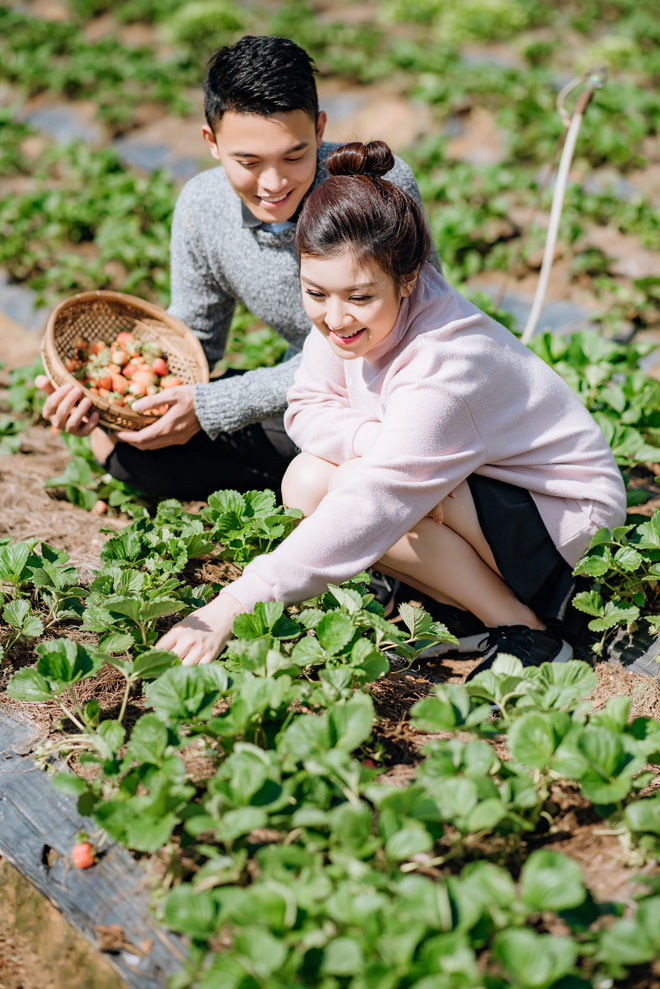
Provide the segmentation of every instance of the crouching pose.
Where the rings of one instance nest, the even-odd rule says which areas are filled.
[[[559,629],[573,585],[571,570],[598,527],[620,525],[625,517],[625,491],[611,452],[597,424],[559,376],[506,330],[454,291],[427,261],[431,246],[421,209],[409,195],[383,177],[393,165],[392,153],[381,141],[338,148],[327,160],[329,176],[308,197],[298,223],[296,239],[305,309],[316,329],[307,338],[285,417],[286,431],[301,451],[284,475],[283,502],[301,508],[307,517],[277,549],[252,561],[241,576],[210,603],[170,630],[161,641],[187,664],[212,661],[229,637],[234,616],[261,601],[300,602],[372,565],[419,588],[458,620],[455,631],[476,624],[489,645],[478,669],[488,668],[500,651],[518,655],[526,665],[569,659],[572,654]]]

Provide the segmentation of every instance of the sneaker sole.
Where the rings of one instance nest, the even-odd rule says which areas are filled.
[[[562,647],[557,656],[553,658],[551,662],[556,663],[564,663],[573,659],[574,653],[570,644],[564,640],[562,640]]]
[[[487,631],[468,636],[462,637],[458,639],[458,644],[444,643],[438,643],[430,647],[417,657],[421,659],[428,658],[433,658],[452,653],[481,653],[485,651],[485,647],[480,648],[481,643],[487,644]]]

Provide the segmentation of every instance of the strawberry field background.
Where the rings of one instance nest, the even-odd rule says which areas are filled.
[[[3,708],[43,724],[49,743],[36,757],[59,756],[78,777],[60,780],[111,837],[131,847],[155,881],[154,908],[162,921],[191,939],[191,969],[175,986],[230,987],[278,986],[561,989],[658,987],[658,682],[602,660],[590,648],[629,622],[657,615],[660,485],[660,363],[652,348],[660,337],[658,20],[652,3],[524,3],[513,0],[260,5],[222,2],[39,0],[0,8],[0,316],[5,418],[0,421]],[[106,286],[167,303],[169,221],[181,181],[204,166],[199,83],[208,52],[247,31],[284,33],[307,47],[319,64],[321,102],[334,120],[329,139],[385,137],[415,169],[449,281],[493,313],[520,329],[535,289],[550,204],[546,190],[530,227],[535,198],[562,126],[553,106],[558,88],[584,69],[607,62],[610,80],[589,107],[577,146],[548,296],[535,348],[563,374],[598,418],[628,479],[633,529],[595,547],[586,564],[594,635],[559,682],[532,683],[511,667],[469,698],[459,687],[475,660],[447,657],[423,667],[441,686],[415,673],[387,673],[386,629],[352,591],[286,617],[269,613],[245,622],[232,653],[205,684],[206,706],[151,649],[156,636],[277,534],[219,522],[227,505],[162,506],[155,524],[139,518],[158,509],[95,471],[85,443],[65,443],[40,422],[31,366],[48,306],[76,291]],[[281,343],[246,313],[239,313],[227,364],[248,367],[280,359]],[[387,650],[407,654],[397,624]],[[143,602],[141,615],[120,602],[130,596]],[[29,986],[7,966],[5,983]],[[100,500],[110,505],[103,518],[91,512]]]

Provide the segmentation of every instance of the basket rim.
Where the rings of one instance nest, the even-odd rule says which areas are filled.
[[[45,371],[51,383],[57,388],[63,386],[53,378],[50,363],[51,355],[46,352],[54,348],[55,332],[55,325],[58,315],[64,310],[82,302],[103,301],[125,303],[160,321],[174,330],[180,332],[191,346],[197,361],[200,378],[198,383],[209,383],[209,368],[205,353],[199,340],[188,326],[182,321],[168,313],[163,307],[130,294],[107,289],[98,289],[75,294],[58,303],[49,316],[40,349]],[[103,416],[119,416],[143,427],[153,424],[159,417],[144,413],[135,412],[128,407],[119,406],[93,394],[65,368],[56,352],[53,356],[58,364],[57,370],[64,384],[72,384],[81,388],[84,397],[88,398],[103,420]],[[106,418],[106,425],[112,425]]]

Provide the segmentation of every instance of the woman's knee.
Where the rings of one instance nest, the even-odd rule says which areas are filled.
[[[293,459],[286,471],[282,481],[282,501],[288,507],[299,508],[306,516],[313,512],[327,492],[330,478],[337,466],[303,451]]]

